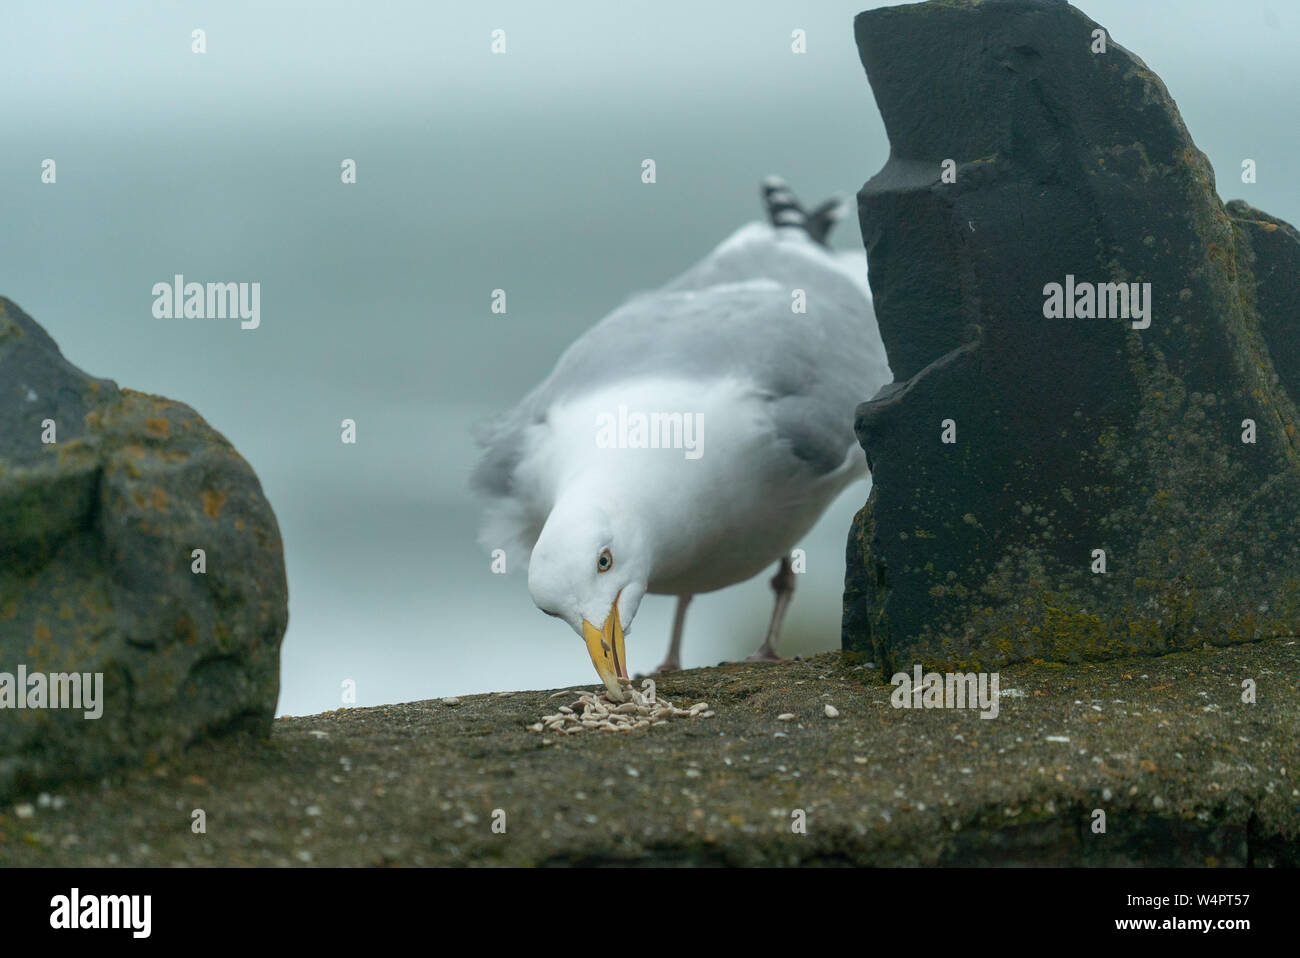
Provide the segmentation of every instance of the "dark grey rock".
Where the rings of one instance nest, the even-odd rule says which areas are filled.
[[[0,867],[135,866],[568,866],[572,865],[1262,867],[1300,866],[1300,805],[1295,794],[1296,742],[1300,736],[1300,645],[1277,639],[1237,648],[1081,665],[1020,664],[1002,671],[999,717],[984,721],[978,709],[896,709],[894,689],[835,651],[797,662],[730,665],[658,675],[658,691],[673,703],[707,701],[717,715],[619,735],[590,732],[549,737],[525,729],[558,705],[550,690],[464,695],[454,708],[433,700],[275,719],[270,740],[249,743],[227,739],[202,744],[155,769],[115,772],[107,785],[70,785],[53,796],[64,808],[36,806],[25,820],[0,810]],[[176,808],[208,807],[219,786],[221,824],[197,840]],[[1240,701],[1241,676],[1258,677],[1258,703]],[[807,834],[791,832],[792,809],[807,812]],[[495,808],[508,816],[505,837],[492,829]],[[1093,832],[1098,808],[1106,813],[1106,832]],[[828,701],[841,713],[833,720],[823,713]]]
[[[1165,86],[1136,56],[1108,39],[1105,53],[1092,52],[1094,23],[1067,3],[1042,0],[947,1],[872,10],[856,18],[857,43],[892,145],[889,163],[859,192],[859,208],[881,334],[898,384],[858,409],[857,430],[872,466],[875,487],[848,540],[843,645],[892,671],[919,660],[930,666],[989,666],[1022,659],[1069,661],[1245,641],[1300,632],[1300,453],[1296,439],[1300,390],[1297,302],[1300,243],[1294,228],[1243,203],[1223,205],[1207,158],[1195,147]],[[1136,330],[1128,318],[1045,318],[1045,285],[1067,280],[1094,283],[1151,283],[1151,327]],[[956,443],[939,442],[946,418],[956,422]],[[940,181],[945,159],[956,161],[956,183]],[[1256,421],[1256,444],[1241,442],[1246,418]],[[1106,573],[1092,572],[1094,549],[1105,550]]]
[[[199,738],[234,726],[268,730],[279,691],[279,648],[287,623],[287,586],[277,521],[249,464],[193,410],[181,403],[117,387],[113,382],[88,376],[67,361],[47,333],[12,302],[0,296],[0,674],[103,673],[102,717],[87,720],[83,709],[0,709],[0,796],[67,778],[98,774],[120,764],[154,761]],[[191,571],[195,548],[206,552],[206,575]],[[57,443],[42,442],[44,420],[53,421]]]

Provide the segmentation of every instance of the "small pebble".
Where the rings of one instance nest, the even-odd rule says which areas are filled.
[[[777,716],[777,721],[789,721],[794,720],[795,714],[786,712],[788,713],[782,713]]]
[[[457,697],[448,697],[442,699],[442,704],[449,706],[453,706],[461,704],[461,700]]]
[[[838,710],[832,705],[826,704],[824,708],[825,715],[829,718],[837,718],[840,714]]]

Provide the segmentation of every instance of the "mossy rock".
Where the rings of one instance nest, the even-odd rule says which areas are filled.
[[[0,796],[35,785],[103,772],[120,764],[156,760],[205,735],[234,726],[269,729],[279,691],[279,648],[287,623],[287,589],[282,546],[276,519],[252,469],[226,439],[183,403],[124,389],[87,375],[67,361],[45,331],[11,301],[0,297],[0,630],[1,688],[0,707]],[[102,674],[101,716],[87,720],[85,708],[15,708],[18,696],[35,694],[16,685],[20,667],[30,676],[55,673]],[[204,553],[205,571],[195,571],[195,549]]]
[[[1300,632],[1300,361],[1296,279],[1300,272],[1300,238],[1292,226],[1240,202],[1222,203],[1208,161],[1192,141],[1166,88],[1139,58],[1106,37],[1105,52],[1095,51],[1098,25],[1066,3],[1014,0],[999,3],[943,2],[864,12],[856,21],[858,46],[891,141],[891,159],[858,195],[880,331],[897,381],[858,409],[857,427],[875,482],[848,540],[843,645],[890,670],[911,664],[990,667],[1027,658],[1064,662],[1245,642]],[[1046,284],[1066,284],[1068,275],[1078,283],[1149,283],[1149,327],[1138,317],[1046,318]],[[945,419],[955,426],[955,442],[942,442]],[[942,179],[945,160],[953,160],[955,183]]]

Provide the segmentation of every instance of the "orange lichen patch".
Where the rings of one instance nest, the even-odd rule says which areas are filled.
[[[211,518],[215,519],[218,518],[225,504],[227,497],[223,492],[206,491],[202,493],[204,513]]]
[[[166,418],[158,417],[151,417],[145,420],[146,429],[151,435],[164,438],[170,435],[170,423]]]
[[[154,508],[164,512],[168,510],[168,501],[166,493],[160,488],[155,487],[152,491],[150,496],[150,500]]]
[[[142,491],[137,490],[132,493],[132,498],[136,506],[143,509],[149,501]]]
[[[68,462],[78,457],[83,457],[95,454],[94,447],[80,437],[59,443],[58,455],[61,462]]]
[[[35,639],[39,641],[48,641],[51,637],[51,633],[48,627],[43,624],[39,624],[35,628],[33,634]]]
[[[190,459],[190,454],[184,450],[174,449],[169,449],[160,452],[160,456],[166,461],[171,462],[180,462]]]
[[[188,645],[193,645],[198,641],[199,637],[197,626],[193,618],[188,615],[184,615],[176,622],[174,631],[176,638]]]
[[[234,524],[236,530],[243,531],[246,525],[243,519],[237,519]]]

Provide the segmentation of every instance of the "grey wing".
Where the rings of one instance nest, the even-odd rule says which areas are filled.
[[[511,495],[513,474],[526,447],[526,430],[544,422],[552,405],[615,381],[647,376],[708,380],[731,376],[752,380],[770,399],[774,423],[796,457],[819,475],[841,466],[852,442],[855,407],[892,379],[865,286],[865,262],[861,281],[855,281],[833,256],[809,244],[791,245],[773,241],[773,230],[745,228],[719,247],[714,254],[662,290],[633,298],[603,319],[564,352],[550,376],[504,416],[482,429],[479,439],[486,452],[471,480],[478,491],[495,496]],[[807,312],[794,312],[794,290],[803,289]]]
[[[772,393],[771,412],[779,434],[788,443],[794,456],[807,465],[815,476],[839,469],[856,440],[853,427],[856,406],[892,380],[870,299],[863,297],[835,303],[829,307],[835,315],[824,317],[816,315],[827,306],[808,305],[808,325],[794,324],[787,315],[775,344],[779,351],[770,356],[774,366],[765,378]]]

